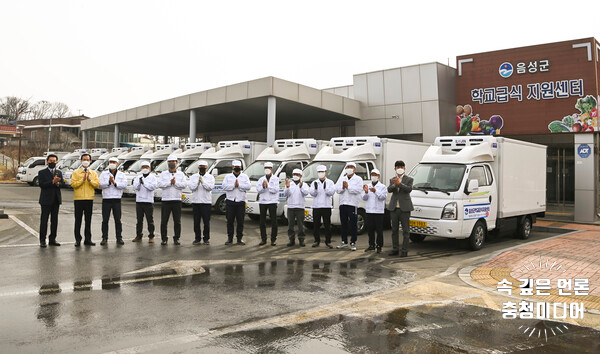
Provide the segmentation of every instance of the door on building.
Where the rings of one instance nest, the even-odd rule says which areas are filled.
[[[550,217],[569,220],[573,219],[575,187],[575,164],[574,149],[573,145],[561,145],[557,146],[549,146],[547,150],[547,213]]]

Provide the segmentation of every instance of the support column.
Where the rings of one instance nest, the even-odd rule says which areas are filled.
[[[196,141],[196,113],[194,110],[190,110],[190,114],[189,137],[189,142],[191,143],[195,143]]]
[[[167,135],[163,136],[163,144],[168,144],[169,136],[165,136]]]
[[[81,148],[83,149],[87,149],[87,131],[83,130],[81,132],[82,145]]]
[[[117,148],[118,146],[119,148],[119,125],[117,124],[115,124],[114,129],[114,142],[113,147]]]
[[[268,96],[267,119],[267,146],[272,146],[274,143],[276,135],[276,98],[272,96]]]

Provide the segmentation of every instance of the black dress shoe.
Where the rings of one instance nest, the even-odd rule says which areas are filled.
[[[389,256],[397,256],[399,255],[399,251],[392,251],[392,252],[387,255]]]
[[[295,244],[295,242],[293,241],[291,241],[285,246],[289,247],[293,247]]]
[[[42,248],[46,248],[47,246],[48,245],[44,242],[42,243],[40,243],[40,247]]]
[[[195,245],[201,245],[202,243],[202,241],[198,240],[194,240],[192,244]]]
[[[245,245],[245,242],[241,240],[238,240],[236,244],[239,245]]]
[[[299,240],[299,246],[301,247],[305,247],[305,243],[304,240]]]
[[[407,257],[407,251],[402,251],[400,255],[400,257]]]
[[[85,240],[84,245],[89,246],[94,246],[97,244],[91,241],[86,241]]]
[[[320,243],[321,242],[314,242],[312,245],[313,248],[319,247]]]
[[[225,243],[225,245],[232,245],[233,241],[231,240],[227,240]]]
[[[329,243],[327,242],[326,241],[326,245],[329,249],[333,249],[333,247],[329,241]]]
[[[80,247],[81,245],[81,241],[76,241],[74,245],[76,247]]]
[[[174,245],[180,245],[179,239],[174,239],[173,241]]]
[[[99,244],[103,246],[106,245],[107,245],[107,239],[102,239],[101,243]]]
[[[266,245],[267,241],[266,240],[262,240],[259,244],[259,246]]]
[[[375,249],[375,247],[373,246],[369,246],[366,250],[365,248],[365,252],[374,251]]]
[[[57,247],[62,245],[61,244],[57,242],[51,242],[50,241],[49,246],[53,246]]]
[[[161,245],[164,245],[162,246],[167,245],[167,240],[163,240],[162,242],[161,240]]]
[[[118,238],[116,242],[118,245],[123,245],[125,244],[122,238]]]
[[[271,244],[271,246],[276,246],[276,242],[274,241],[272,241]]]
[[[382,251],[382,248],[381,247],[377,247],[376,253],[377,252],[379,255]]]

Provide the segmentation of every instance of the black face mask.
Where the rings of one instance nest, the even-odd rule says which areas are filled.
[[[169,170],[170,169],[175,169],[176,167],[176,163],[168,163]]]
[[[143,173],[143,177],[144,175],[145,177],[149,175],[149,171],[148,173]]]
[[[233,171],[237,173],[238,173],[242,170],[241,169],[240,167],[237,167],[233,168]]]
[[[54,162],[50,162],[49,164],[48,162],[48,167],[52,169],[54,169],[56,167],[56,163]]]
[[[201,167],[199,168],[199,172],[202,176],[203,175],[205,174],[207,169],[203,167]]]

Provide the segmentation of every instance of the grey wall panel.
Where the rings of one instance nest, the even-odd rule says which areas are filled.
[[[248,96],[248,84],[249,83],[245,82],[244,83],[234,84],[236,85],[231,85],[226,87],[226,101],[229,102],[241,100],[246,99]]]
[[[222,87],[213,89],[207,91],[207,105],[211,105],[223,103],[226,101],[226,87]]]
[[[354,86],[348,86],[348,98],[353,99],[354,99]]]
[[[385,132],[380,134],[382,135],[384,134],[389,135],[404,134],[404,119],[405,118],[401,117],[397,119],[386,119],[385,121],[386,123]]]
[[[367,78],[366,74],[360,74],[358,75],[354,75],[353,78],[354,93],[355,99],[366,105],[368,104]]]
[[[275,96],[283,98],[294,101],[298,102],[298,84],[289,81],[273,78],[273,93]]]
[[[197,108],[206,106],[207,102],[207,94],[206,90],[201,92],[195,93],[190,95],[190,108]]]
[[[438,91],[439,99],[454,104],[456,107],[456,81],[457,73],[456,69],[447,66],[439,63],[437,63],[438,83]]]
[[[186,95],[184,96],[176,97],[174,100],[174,109],[175,111],[179,111],[188,110],[190,107],[189,102],[190,104],[190,95]]]
[[[386,105],[385,108],[385,118],[388,119],[394,119],[403,118],[403,111],[402,104],[395,104],[393,105]],[[394,118],[395,115],[398,118]]]
[[[367,107],[363,106],[361,110],[362,114],[362,119],[364,120],[377,119],[381,119],[385,118],[385,106],[383,106]]]
[[[404,134],[415,134],[422,133],[422,116],[421,105],[420,101],[415,103],[407,103],[403,105],[404,129]]]
[[[445,101],[438,101],[439,105],[440,134],[440,136],[445,136],[456,135],[457,132],[456,127],[456,122],[455,118],[456,114],[456,104]]]
[[[267,77],[261,79],[253,80],[248,82],[248,98],[262,97],[272,95],[273,89],[272,77]]]
[[[421,103],[422,117],[422,127],[423,141],[426,142],[433,143],[436,137],[440,136],[440,122],[439,105],[438,101],[427,101]]]
[[[434,62],[430,64],[424,64],[419,66],[420,73],[421,91],[421,101],[437,100],[439,95],[438,94],[437,66]]]
[[[376,119],[372,120],[356,121],[355,126],[356,136],[373,135],[381,135],[385,134],[386,130],[386,119]]]
[[[367,73],[368,106],[379,106],[385,104],[384,95],[383,73],[382,71]]]
[[[131,108],[133,109],[128,109],[126,112],[126,120],[129,121],[134,120],[138,118],[137,115],[137,109],[135,108]]]
[[[149,107],[148,105],[144,105],[136,108],[137,112],[136,114],[138,118],[143,118],[148,117],[148,111]]]
[[[160,102],[160,113],[163,114],[168,113],[172,113],[174,110],[174,99],[167,99],[169,100],[164,100]]]
[[[384,79],[385,101],[386,105],[402,103],[402,83],[401,68],[396,69],[386,70],[382,73],[384,73]]]
[[[298,96],[300,104],[301,103],[319,107],[321,106],[321,101],[322,93],[319,91],[303,85],[299,85],[299,91]]]
[[[156,102],[149,105],[149,109],[148,110],[149,116],[159,115],[160,113],[160,102]]]
[[[421,94],[420,73],[419,66],[401,67],[402,83],[402,103],[419,102],[421,99]]]

